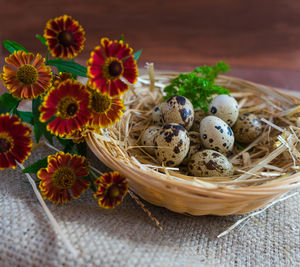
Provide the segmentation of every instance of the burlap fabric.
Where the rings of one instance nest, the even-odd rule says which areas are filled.
[[[25,176],[18,170],[1,171],[0,194],[1,207],[0,212],[0,266],[146,266],[292,266],[300,263],[300,233],[299,229],[300,215],[300,199],[298,195],[274,206],[262,214],[258,218],[260,225],[253,220],[240,230],[235,230],[219,240],[216,236],[243,216],[230,216],[226,217],[208,216],[196,217],[177,214],[161,208],[146,203],[147,208],[158,218],[164,229],[160,231],[150,220],[136,203],[128,196],[120,206],[113,210],[105,210],[98,207],[97,203],[89,193],[85,193],[82,198],[74,201],[69,205],[57,206],[47,202],[49,207],[62,229],[69,239],[81,253],[77,258],[72,255],[53,231]],[[26,165],[53,152],[45,146],[34,151]],[[92,162],[100,168],[101,164],[93,157]]]

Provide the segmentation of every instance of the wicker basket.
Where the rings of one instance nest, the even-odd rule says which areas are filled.
[[[272,127],[266,124],[263,135],[256,140],[250,147],[262,147],[267,143],[266,153],[261,152],[260,158],[253,155],[254,166],[245,169],[240,155],[247,152],[239,151],[230,161],[238,160],[240,168],[247,170],[230,178],[216,178],[192,177],[176,171],[161,166],[138,145],[139,135],[150,123],[151,112],[156,104],[162,100],[162,88],[169,83],[178,73],[158,74],[154,80],[144,76],[140,77],[138,83],[124,95],[124,101],[127,107],[125,114],[117,124],[107,130],[101,135],[90,133],[86,140],[90,148],[101,161],[113,170],[117,170],[128,178],[131,189],[143,199],[155,205],[164,207],[175,212],[196,215],[212,214],[217,215],[243,214],[265,206],[287,191],[300,187],[300,175],[297,171],[298,151],[296,147],[298,140],[294,131],[293,139],[286,140],[288,144],[280,143],[277,148],[269,149],[274,147],[273,141],[275,137],[282,134]],[[265,117],[270,121],[278,121],[281,128],[289,129],[289,124],[296,126],[295,115],[300,99],[282,92],[270,87],[231,77],[221,76],[217,79],[217,83],[231,90],[233,96],[237,97],[240,105],[244,106],[244,110],[252,111]],[[279,170],[279,175],[273,177],[272,170]],[[293,119],[286,117],[284,113],[294,115]],[[261,176],[261,170],[265,170],[266,176]],[[269,170],[261,166],[268,166]]]

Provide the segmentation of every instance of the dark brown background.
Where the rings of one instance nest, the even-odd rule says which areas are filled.
[[[213,64],[220,60],[224,60],[232,66],[233,71],[229,74],[283,88],[299,90],[300,76],[300,0],[254,0],[250,1],[228,0],[195,1],[191,0],[156,1],[128,0],[124,1],[116,0],[112,1],[90,0],[81,1],[77,0],[68,1],[0,0],[0,40],[10,39],[21,43],[29,50],[35,52],[44,52],[44,48],[35,37],[36,32],[41,34],[48,19],[64,14],[69,14],[79,21],[86,31],[87,40],[84,52],[80,54],[78,60],[84,63],[93,47],[98,44],[101,37],[119,38],[121,34],[125,34],[125,40],[129,42],[135,50],[143,48],[143,53],[139,61],[139,66],[143,67],[146,62],[154,62],[157,69],[167,70],[188,71],[199,64]],[[1,67],[3,63],[3,56],[8,55],[1,46]]]

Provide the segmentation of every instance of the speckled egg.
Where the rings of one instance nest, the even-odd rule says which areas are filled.
[[[219,118],[215,116],[207,116],[201,121],[200,128],[200,135],[201,141],[204,147],[206,148],[215,150],[221,153],[226,154],[230,151],[232,150],[234,143],[234,135],[231,129],[224,121]]]
[[[227,95],[217,95],[212,101],[209,106],[209,114],[213,115],[221,119],[227,123],[230,127],[233,126],[236,121],[239,114],[239,110],[237,101],[231,96]]]
[[[192,104],[186,97],[182,96],[174,96],[170,98],[166,101],[166,105],[162,105],[161,108],[163,118],[166,124],[167,123],[175,123],[179,124],[183,126],[188,130],[190,129],[193,123],[194,119],[194,110]]]
[[[233,131],[235,136],[235,140],[238,142],[245,143],[245,144],[250,143],[256,139],[262,132],[262,125],[260,121],[256,116],[256,115],[248,113],[240,114],[235,124],[232,129]]]
[[[158,126],[153,125],[146,129],[142,135],[141,140],[141,145],[149,154],[153,155],[155,154],[154,145],[154,140],[156,137],[158,133],[161,128],[162,127]]]
[[[190,144],[189,151],[186,157],[182,163],[183,165],[187,164],[192,155],[193,155],[201,150],[202,147],[200,138],[200,134],[199,132],[191,131],[187,133],[189,134],[188,135],[190,140]]]
[[[203,118],[207,116],[204,111],[200,110],[202,109],[196,109],[198,110],[194,110],[194,121],[192,127],[191,126],[190,131],[194,131],[199,132],[200,128],[200,124]]]
[[[232,175],[234,170],[232,165],[225,156],[220,153],[213,150],[204,150],[200,152],[198,152],[192,156],[188,164],[188,169],[189,173],[195,176],[203,177],[226,176],[230,176]]]
[[[188,153],[190,144],[190,140],[188,136],[188,133],[184,127],[178,124],[174,123],[170,123],[164,125],[160,130],[154,142],[155,146],[155,155],[159,161],[167,166],[176,166],[180,164],[184,159]]]
[[[163,103],[158,104],[154,109],[152,113],[152,122],[157,125],[163,125],[164,123],[163,117],[162,114],[162,106],[167,104],[165,102],[161,102]]]

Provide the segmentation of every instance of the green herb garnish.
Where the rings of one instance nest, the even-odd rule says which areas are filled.
[[[224,62],[220,61],[214,66],[202,66],[195,68],[194,72],[186,73],[182,73],[177,77],[172,80],[172,83],[164,88],[164,92],[166,93],[165,99],[175,95],[185,96],[190,100],[195,108],[199,108],[207,113],[209,104],[212,100],[212,96],[216,94],[230,94],[229,90],[226,89],[221,86],[215,84],[215,80],[219,73],[224,73],[230,70],[230,67]]]

